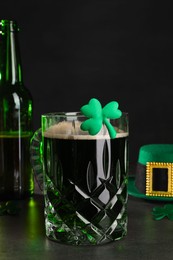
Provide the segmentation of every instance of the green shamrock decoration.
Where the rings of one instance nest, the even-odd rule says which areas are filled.
[[[18,206],[18,202],[14,201],[2,201],[4,202],[0,202],[0,216],[3,215],[17,215],[19,213],[20,209]]]
[[[160,220],[164,218],[165,217],[166,217],[171,220],[173,220],[173,204],[167,204],[163,207],[154,207],[152,213],[155,220]]]
[[[104,106],[103,108],[98,100],[94,98],[92,98],[87,105],[82,106],[80,110],[85,116],[89,118],[81,124],[81,129],[84,131],[88,131],[90,135],[95,135],[101,130],[102,126],[102,124],[105,124],[108,130],[109,134],[111,138],[115,138],[116,136],[116,131],[114,127],[110,123],[109,119],[117,119],[121,117],[122,113],[118,108],[119,104],[115,101],[113,101]]]

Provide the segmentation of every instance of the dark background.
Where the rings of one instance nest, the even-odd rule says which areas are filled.
[[[173,80],[172,75],[173,49],[173,17],[170,2],[164,1],[96,0],[82,1],[50,0],[32,0],[28,1],[18,0],[0,0],[0,19],[16,19],[21,29],[19,37],[25,84],[32,94],[34,102],[34,131],[40,126],[40,117],[42,113],[58,111],[77,111],[93,97],[98,98],[103,106],[112,100],[118,101],[121,110],[129,113],[130,129],[130,162],[137,162],[138,152],[141,145],[151,143],[173,143],[172,105],[173,101]]]

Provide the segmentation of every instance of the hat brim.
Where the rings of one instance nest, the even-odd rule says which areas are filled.
[[[148,196],[144,194],[139,192],[135,185],[135,177],[133,176],[129,176],[128,179],[128,194],[137,198],[145,199],[150,200],[166,201],[173,201],[173,197],[162,197],[152,196]]]

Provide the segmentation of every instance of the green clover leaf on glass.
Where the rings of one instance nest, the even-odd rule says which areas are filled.
[[[173,204],[167,204],[163,207],[154,207],[152,213],[155,220],[160,220],[164,218],[165,217],[166,217],[171,220],[173,220]]]
[[[115,101],[113,101],[104,106],[103,108],[98,100],[94,98],[92,98],[87,105],[82,106],[80,110],[88,119],[81,124],[81,129],[84,131],[88,131],[90,135],[96,135],[101,129],[103,124],[105,124],[108,130],[109,134],[111,138],[115,138],[116,136],[116,131],[114,127],[111,124],[109,119],[117,119],[121,117],[122,113],[118,108],[119,104]]]

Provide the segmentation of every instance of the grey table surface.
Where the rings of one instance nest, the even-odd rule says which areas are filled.
[[[19,202],[21,210],[18,215],[12,216],[0,216],[0,260],[13,259],[17,260],[38,259],[60,259],[81,259],[86,260],[91,259],[95,260],[128,259],[172,259],[173,255],[173,221],[166,218],[158,221],[154,220],[151,213],[154,206],[162,206],[163,203],[150,201],[139,199],[129,196],[128,205],[128,234],[123,239],[101,246],[68,246],[51,241],[45,237],[44,218],[44,203],[43,196],[36,194],[32,199]]]

